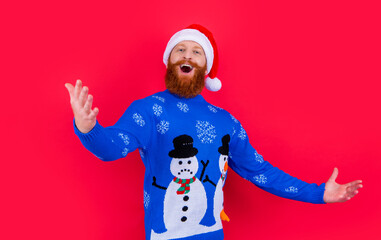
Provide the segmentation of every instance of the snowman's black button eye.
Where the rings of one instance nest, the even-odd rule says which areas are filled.
[[[182,161],[179,161],[179,165],[182,165]]]
[[[189,159],[188,164],[191,164],[191,161]]]

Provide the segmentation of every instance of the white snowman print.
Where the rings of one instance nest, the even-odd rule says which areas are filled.
[[[218,150],[220,154],[219,161],[219,167],[221,174],[221,175],[217,183],[214,198],[214,215],[215,219],[218,224],[221,224],[221,220],[230,221],[229,217],[226,214],[223,207],[223,187],[226,179],[226,175],[228,168],[228,161],[229,147],[230,137],[229,135],[225,135],[222,139],[222,144],[223,144]]]
[[[198,225],[204,216],[207,208],[207,202],[206,193],[203,185],[195,176],[198,169],[198,161],[196,156],[185,158],[173,158],[170,167],[171,173],[176,177],[175,180],[170,183],[167,189],[164,199],[164,222],[168,231],[174,231],[183,227],[184,225],[184,229],[189,228],[192,226]]]
[[[164,223],[167,231],[162,233],[155,233],[152,229],[151,234],[151,240],[164,239],[182,238],[204,233],[217,230],[214,226],[210,227],[199,224],[207,211],[207,199],[205,190],[201,181],[195,176],[199,168],[199,164],[196,155],[199,151],[193,145],[193,138],[187,135],[182,135],[175,138],[173,141],[175,149],[170,151],[168,155],[172,158],[170,165],[170,171],[174,178],[169,184],[167,188],[157,186],[155,177],[153,185],[166,190],[164,201]]]

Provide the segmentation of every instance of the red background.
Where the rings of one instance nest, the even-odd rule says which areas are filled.
[[[218,76],[223,82],[223,89],[218,93],[202,92],[208,101],[229,111],[240,120],[247,131],[253,145],[268,161],[289,173],[308,182],[322,183],[328,179],[334,167],[339,167],[339,184],[362,178],[365,186],[353,200],[342,204],[316,205],[282,199],[260,190],[234,173],[230,174],[225,190],[225,209],[231,219],[225,226],[226,239],[380,239],[380,192],[379,177],[381,168],[380,133],[380,6],[374,1],[279,1],[192,1],[109,1],[105,3],[68,1],[62,3],[33,1],[8,4],[0,3],[1,52],[1,147],[1,239],[143,239],[143,180],[144,166],[136,152],[118,161],[104,163],[85,150],[73,132],[72,121],[73,117],[64,83],[81,79],[95,97],[94,105],[100,108],[99,121],[104,127],[114,124],[131,102],[164,89],[164,67],[162,55],[167,42],[173,33],[192,23],[202,24],[212,31],[219,47],[220,61]]]

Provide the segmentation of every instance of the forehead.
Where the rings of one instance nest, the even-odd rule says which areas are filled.
[[[180,42],[175,46],[175,48],[178,47],[182,46],[192,48],[199,48],[203,50],[202,46],[196,42],[194,41],[189,40],[185,40]]]

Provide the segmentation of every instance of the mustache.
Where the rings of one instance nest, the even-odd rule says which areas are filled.
[[[173,65],[178,66],[180,66],[182,64],[187,64],[191,65],[191,66],[199,69],[203,68],[196,63],[190,60],[180,60],[174,63],[173,64]]]

